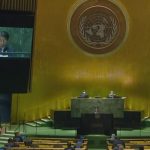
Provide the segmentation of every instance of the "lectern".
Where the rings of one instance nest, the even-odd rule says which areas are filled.
[[[113,125],[113,114],[82,114],[80,121],[80,127],[77,131],[78,134],[83,134],[81,135],[88,134],[101,134],[110,135],[115,132]]]
[[[114,128],[114,118],[123,118],[124,116],[124,99],[126,98],[73,98],[71,101],[71,116],[74,118],[80,118],[80,128],[77,130],[78,134],[102,134],[111,135],[111,134],[116,132],[116,130]]]

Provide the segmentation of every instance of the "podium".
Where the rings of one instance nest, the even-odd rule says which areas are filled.
[[[116,130],[114,128],[114,118],[123,118],[124,116],[124,102],[125,98],[123,97],[119,98],[75,98],[71,99],[71,117],[74,118],[80,118],[80,127],[77,131],[78,134],[100,134],[111,135],[111,134],[116,132]]]
[[[80,127],[77,131],[77,134],[85,135],[88,134],[99,134],[112,135],[110,134],[117,132],[114,130],[113,121],[113,114],[102,114],[96,113],[98,114],[82,114],[80,121]]]

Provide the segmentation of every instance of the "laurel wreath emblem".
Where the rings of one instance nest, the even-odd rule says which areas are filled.
[[[111,44],[117,35],[117,34],[119,30],[118,24],[116,18],[115,18],[112,16],[107,17],[107,18],[103,16],[104,17],[100,17],[103,18],[104,22],[103,21],[101,25],[99,22],[99,25],[96,22],[92,21],[91,20],[91,25],[89,26],[87,24],[88,16],[84,16],[80,19],[79,26],[79,32],[82,38],[85,43],[91,46],[98,47],[98,46],[101,47]],[[102,30],[103,29],[103,31],[101,31],[101,35],[105,36],[105,38],[100,37],[100,34],[99,37],[96,37],[100,40],[95,40],[91,37],[95,34],[92,31],[92,26],[97,26],[97,27],[102,25],[102,29],[98,29],[97,32],[98,34],[99,30]],[[109,27],[111,29],[109,33],[106,33],[106,32],[103,28],[107,28],[107,25],[109,21],[109,26],[111,23],[111,28]],[[87,25],[88,26],[88,30],[87,27]],[[100,22],[102,21],[98,21]]]

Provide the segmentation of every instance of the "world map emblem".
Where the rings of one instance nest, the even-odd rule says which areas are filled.
[[[120,7],[108,0],[87,0],[76,8],[72,16],[71,15],[70,26],[70,33],[74,41],[80,48],[89,53],[96,54],[104,54],[110,52],[114,50],[121,44],[125,37],[127,29],[126,20],[126,19]]]

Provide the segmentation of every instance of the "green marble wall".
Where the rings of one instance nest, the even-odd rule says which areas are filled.
[[[115,119],[116,118],[121,118],[123,117],[124,103],[125,98],[73,98],[71,101],[71,113],[72,117],[79,118],[81,117],[81,114],[86,113],[95,113],[96,110],[99,113],[109,114],[112,113]]]

